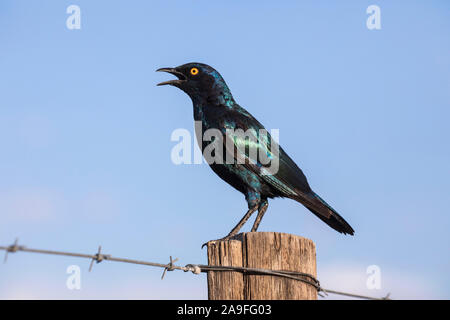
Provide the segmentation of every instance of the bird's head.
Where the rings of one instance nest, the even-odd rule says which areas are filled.
[[[189,63],[173,68],[161,68],[156,70],[170,73],[176,76],[178,79],[159,83],[158,86],[167,85],[171,85],[177,87],[187,93],[195,103],[205,101],[223,103],[227,104],[234,103],[231,93],[222,76],[213,68],[205,64],[199,63]]]

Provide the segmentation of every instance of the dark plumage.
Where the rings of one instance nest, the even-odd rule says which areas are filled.
[[[179,88],[188,94],[193,101],[194,119],[202,123],[201,138],[207,129],[218,129],[223,136],[223,143],[221,147],[223,161],[219,163],[211,163],[210,166],[217,175],[245,195],[249,209],[241,220],[224,239],[234,236],[254,212],[258,209],[258,214],[251,231],[256,231],[263,216],[268,206],[268,198],[281,197],[294,199],[302,204],[332,228],[341,233],[354,235],[354,229],[329,205],[311,189],[305,176],[301,170],[280,146],[276,152],[271,151],[278,146],[269,134],[261,135],[258,131],[265,128],[249,113],[236,103],[229,89],[221,75],[210,66],[199,63],[189,63],[175,68],[163,68],[156,70],[167,72],[177,76],[177,80],[163,82],[157,85],[171,85]],[[267,174],[269,165],[261,159],[252,157],[251,147],[265,155],[274,163],[278,162],[278,170],[271,174]],[[241,129],[248,132],[254,140],[240,136],[233,136],[232,149],[226,143],[227,129]],[[202,151],[212,142],[203,140]],[[226,156],[231,156],[232,164],[225,160]],[[244,158],[245,162],[238,161]]]

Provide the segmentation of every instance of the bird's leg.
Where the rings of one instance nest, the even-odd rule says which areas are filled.
[[[238,223],[230,232],[228,235],[223,238],[219,239],[215,241],[227,240],[237,234],[242,227],[248,220],[254,212],[260,208],[260,204],[267,200],[261,200],[261,196],[259,192],[252,190],[248,190],[246,193],[245,197],[248,204],[249,209],[246,213]],[[202,248],[207,244],[208,243],[203,243]]]
[[[237,234],[242,227],[248,220],[255,211],[257,210],[258,206],[253,206],[255,207],[250,208],[244,216],[239,222],[230,232],[224,239],[224,240],[229,238]]]
[[[258,208],[258,214],[254,222],[251,232],[256,232],[262,219],[264,215],[267,210],[268,206],[268,202],[265,198],[260,204]]]
[[[220,239],[215,240],[217,241],[222,240],[226,240],[232,237],[237,234],[242,227],[248,220],[254,212],[258,209],[258,205],[254,205],[256,206],[251,207],[244,216],[239,222],[230,232],[228,235]],[[202,246],[202,249],[206,244],[208,243],[204,243]]]

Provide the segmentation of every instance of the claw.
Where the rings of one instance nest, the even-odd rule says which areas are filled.
[[[210,240],[207,242],[203,244],[202,245],[201,249],[203,249],[209,242],[214,241],[224,241],[228,240],[234,236],[232,235],[228,235],[228,236],[218,239],[214,240]]]

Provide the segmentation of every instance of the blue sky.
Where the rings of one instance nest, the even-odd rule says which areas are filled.
[[[171,133],[178,128],[193,130],[191,99],[175,88],[155,86],[171,77],[153,71],[160,67],[173,66],[197,60],[215,67],[226,80],[236,100],[269,128],[280,129],[280,144],[305,172],[313,189],[341,213],[356,231],[354,238],[337,234],[295,201],[279,199],[272,201],[259,231],[287,232],[308,237],[316,242],[319,278],[325,287],[378,296],[391,292],[393,298],[450,298],[450,243],[448,206],[450,161],[448,120],[450,116],[450,3],[446,1],[287,1],[279,4],[272,1],[42,1],[4,0],[0,2],[0,216],[0,245],[11,244],[17,236],[28,247],[94,253],[100,243],[106,253],[120,256],[166,263],[170,255],[180,258],[179,264],[206,263],[206,250],[199,249],[203,242],[226,235],[247,209],[244,197],[214,175],[207,165],[174,165],[171,161]],[[8,263],[0,266],[0,299],[25,298],[163,298],[206,299],[206,276],[172,272],[161,282],[159,269],[103,262],[88,274],[89,261],[21,253],[10,256]],[[76,264],[82,269],[82,289],[70,291],[66,287],[66,267]],[[81,30],[66,29],[66,8],[73,3],[81,7]],[[366,29],[366,8],[374,3],[381,8],[381,30]],[[381,290],[366,289],[366,267],[377,264],[381,271]]]

